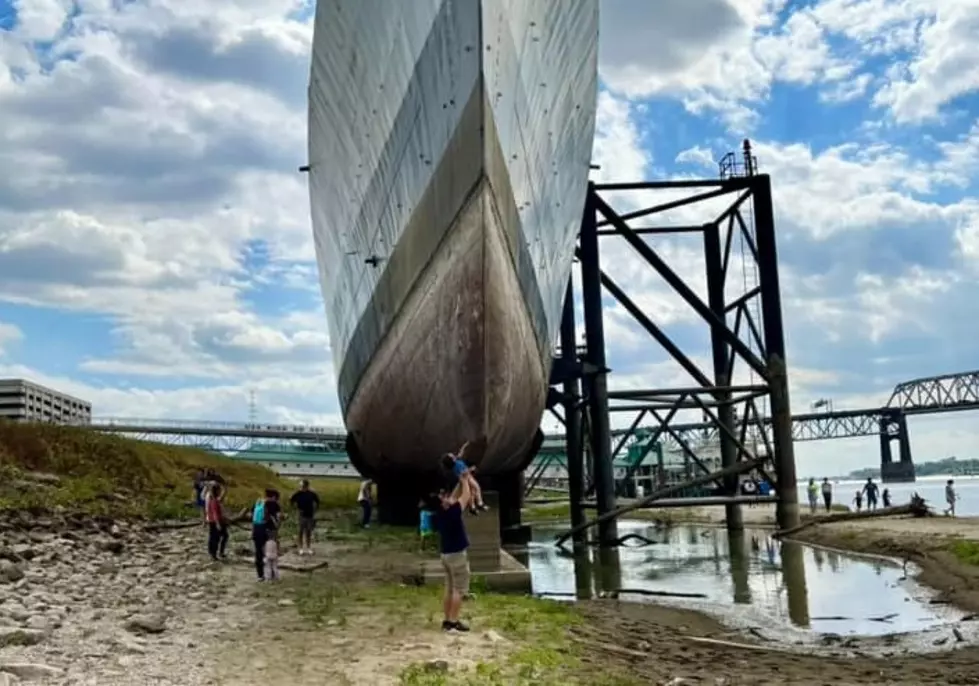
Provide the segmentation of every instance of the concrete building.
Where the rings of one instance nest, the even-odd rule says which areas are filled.
[[[77,398],[23,379],[0,379],[0,419],[17,421],[46,422],[64,424],[87,424],[91,422],[92,407],[90,402]]]

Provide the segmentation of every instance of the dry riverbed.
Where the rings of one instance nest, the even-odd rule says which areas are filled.
[[[320,541],[316,558],[298,558],[287,552],[285,566],[311,565],[328,558],[331,567],[307,572],[286,570],[280,584],[257,584],[248,563],[247,529],[235,529],[231,563],[213,565],[203,552],[204,528],[151,533],[134,524],[80,518],[0,521],[0,684],[181,685],[263,686],[271,681],[294,686],[368,684],[507,686],[537,684],[627,686],[645,684],[979,684],[979,650],[962,646],[941,655],[882,658],[789,655],[774,647],[710,643],[702,639],[749,644],[753,639],[729,630],[701,614],[653,605],[597,601],[574,605],[479,593],[465,608],[474,628],[470,635],[446,635],[439,631],[439,590],[398,583],[422,560],[410,535],[381,529],[364,536],[342,524],[323,528],[329,539]],[[811,537],[823,530],[857,531],[852,540],[881,540],[859,532],[871,522],[814,526]],[[922,530],[918,535],[931,540],[935,532]]]

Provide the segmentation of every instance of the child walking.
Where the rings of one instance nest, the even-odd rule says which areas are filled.
[[[276,581],[280,579],[279,570],[279,551],[278,530],[271,530],[265,543],[264,556],[265,569],[264,570],[264,577],[266,581]]]

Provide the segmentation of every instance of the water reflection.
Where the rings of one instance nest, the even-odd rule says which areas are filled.
[[[798,627],[810,628],[809,604],[807,588],[804,550],[801,544],[790,542],[780,542],[782,580],[786,591],[789,618]]]
[[[747,537],[744,531],[728,531],[729,567],[730,573],[733,584],[733,602],[737,604],[750,604],[752,600],[749,578],[750,557],[745,548]],[[713,536],[715,554],[720,565],[721,553],[717,541],[719,537]],[[720,569],[718,565],[718,577]]]
[[[944,623],[928,605],[910,599],[901,581],[902,571],[899,565],[776,540],[766,532],[752,531],[730,534],[724,529],[693,526],[657,528],[644,522],[620,521],[619,535],[635,533],[656,542],[652,545],[601,550],[584,548],[574,554],[562,553],[551,544],[559,528],[537,527],[528,557],[535,593],[587,598],[601,592],[631,589],[707,595],[703,601],[682,601],[686,604],[706,604],[708,609],[739,608],[738,615],[761,626],[771,626],[773,619],[786,625],[821,632],[873,635],[924,629]],[[895,614],[886,622],[879,618]]]

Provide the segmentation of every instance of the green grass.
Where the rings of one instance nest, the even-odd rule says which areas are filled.
[[[471,686],[568,686],[577,684],[593,686],[635,686],[639,683],[623,676],[588,673],[577,656],[581,649],[570,638],[569,629],[584,622],[584,618],[573,605],[523,596],[487,593],[477,577],[472,587],[477,599],[464,607],[464,613],[471,621],[475,631],[496,630],[513,648],[496,660],[477,663],[474,668],[463,672],[441,670],[428,663],[408,664],[399,675],[402,686],[440,686],[454,684]],[[384,617],[383,623],[376,628],[379,636],[414,630],[418,625],[437,626],[441,618],[442,586],[408,586],[387,584],[376,586],[350,586],[318,577],[287,580],[287,592],[292,594],[297,610],[303,618],[317,626],[345,627],[359,615]]]
[[[234,512],[253,503],[267,487],[277,488],[286,498],[296,486],[295,481],[283,479],[264,467],[218,456],[201,450],[130,439],[82,428],[43,424],[0,422],[0,510],[24,510],[35,513],[63,510],[91,514],[167,519],[200,516],[190,504],[193,498],[192,481],[199,468],[214,468],[228,483],[226,501],[229,511]],[[319,494],[325,507],[353,507],[356,499],[356,484],[333,480],[318,482]],[[36,473],[57,475],[57,482],[38,478]]]
[[[959,562],[968,565],[979,566],[979,541],[967,540],[959,540],[951,543],[949,546],[950,551]]]

